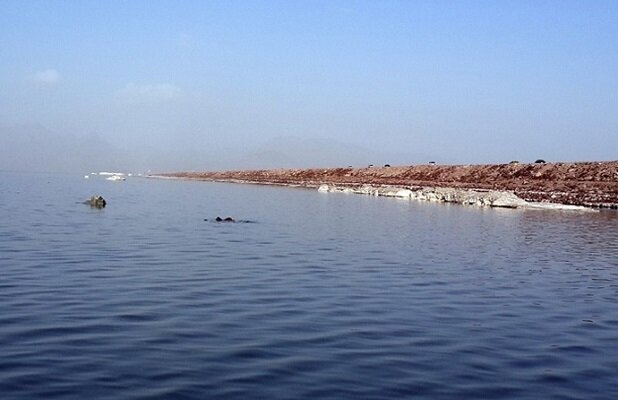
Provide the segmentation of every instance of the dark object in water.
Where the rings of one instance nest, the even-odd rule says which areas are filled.
[[[384,167],[390,167],[390,164],[385,164]]]
[[[105,207],[106,205],[106,201],[102,196],[98,195],[96,196],[91,196],[91,198],[85,201],[84,204],[87,204],[94,208],[98,208],[100,209]]]
[[[542,159],[538,159],[534,162],[537,164],[545,164],[546,162],[546,161]]]
[[[208,218],[204,219],[204,221],[210,221],[220,223],[218,222],[224,223],[228,222],[229,223],[256,223],[256,221],[252,220],[237,220],[232,217],[221,218],[219,216],[214,219],[209,220]]]

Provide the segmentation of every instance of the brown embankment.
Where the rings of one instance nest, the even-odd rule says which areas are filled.
[[[305,186],[310,187],[328,184],[356,186],[365,184],[374,185],[389,185],[414,189],[425,187],[446,187],[476,189],[487,189],[512,191],[524,200],[608,208],[618,208],[618,160],[608,162],[582,162],[572,163],[469,165],[425,165],[361,168],[329,168],[260,170],[209,172],[181,172],[157,174],[161,176],[218,181],[234,181]]]

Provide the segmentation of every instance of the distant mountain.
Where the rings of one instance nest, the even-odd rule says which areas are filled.
[[[351,165],[357,167],[372,164],[376,165],[391,164],[403,165],[421,162],[425,162],[424,158],[410,154],[386,152],[345,143],[330,139],[313,138],[309,139],[294,137],[279,137],[265,143],[254,150],[239,158],[238,163],[243,168],[300,168],[323,167],[346,167]]]
[[[391,153],[340,142],[336,140],[292,137],[282,137],[274,138],[254,147],[218,147],[214,144],[207,148],[187,143],[164,147],[153,142],[144,143],[133,149],[126,148],[124,143],[113,143],[96,134],[84,135],[59,134],[37,124],[0,127],[0,170],[66,172],[116,171],[135,172],[209,171],[251,169],[294,168],[365,166],[371,164],[408,165],[427,161],[428,157],[399,153]]]
[[[28,125],[0,126],[0,170],[28,171],[71,172],[85,172],[107,170],[119,170],[130,168],[130,159],[126,153],[94,134],[83,136],[57,134],[38,124]]]
[[[407,165],[423,162],[427,162],[428,158],[401,153],[392,153],[369,149],[360,146],[344,143],[331,139],[321,139],[290,137],[277,137],[256,146],[240,148],[223,147],[216,149],[195,147],[191,148],[179,147],[151,153],[148,159],[148,169],[158,172],[183,171],[209,171],[286,168],[310,168],[345,167],[350,166],[359,167],[366,166],[370,164],[379,165],[389,164],[394,165]]]

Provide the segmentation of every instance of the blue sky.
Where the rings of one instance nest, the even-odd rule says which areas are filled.
[[[453,163],[507,162],[512,159],[589,160],[618,160],[618,1],[107,1],[4,1],[0,2],[0,126],[39,124],[58,134],[87,135],[95,133],[123,148],[188,149],[250,148],[278,137],[326,138],[379,151],[431,155]]]

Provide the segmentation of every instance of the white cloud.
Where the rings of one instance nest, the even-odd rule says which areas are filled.
[[[118,94],[121,101],[131,104],[157,104],[171,101],[179,97],[182,91],[176,86],[171,84],[139,85],[130,83],[120,90]]]
[[[32,77],[32,81],[37,84],[46,85],[55,85],[60,81],[61,77],[60,73],[54,69],[46,69],[48,70],[39,71],[35,73]]]

